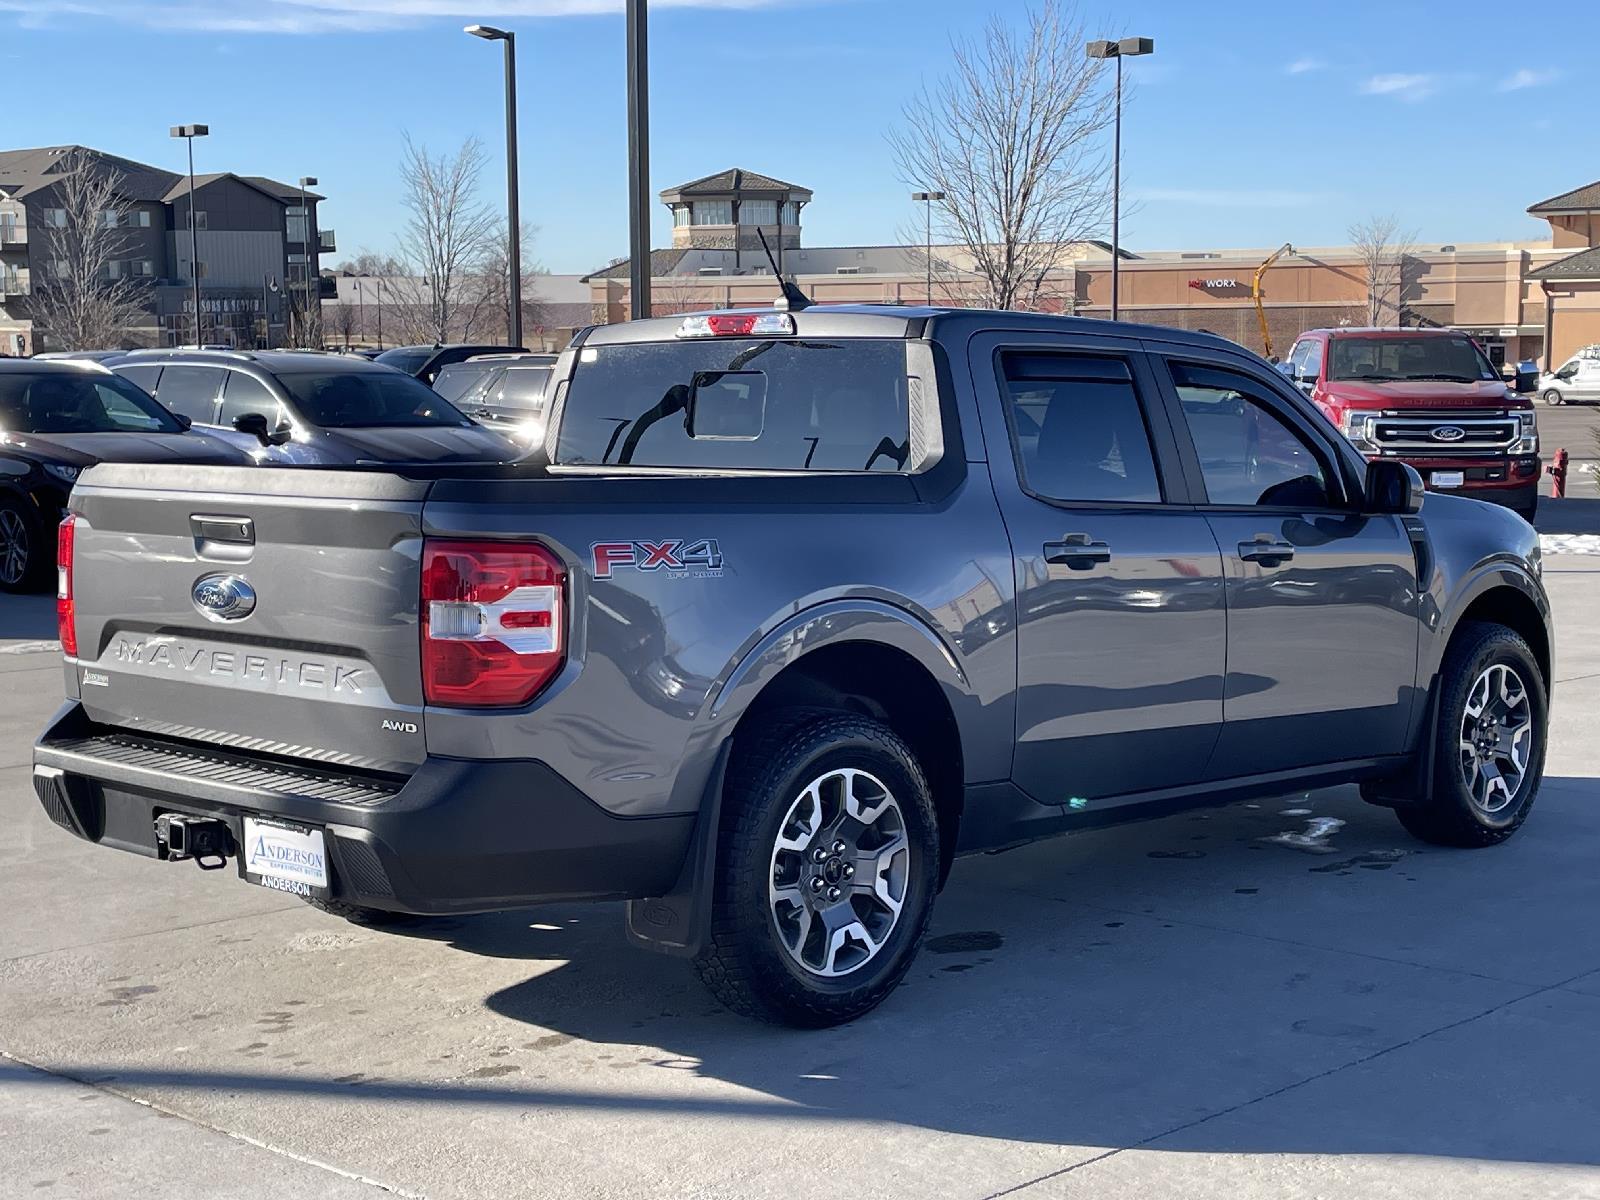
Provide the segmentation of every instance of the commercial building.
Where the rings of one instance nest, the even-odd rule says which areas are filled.
[[[344,270],[324,273],[323,342],[330,346],[386,347],[432,337],[423,331],[432,323],[430,292],[423,278],[405,275],[365,274]],[[562,349],[577,330],[591,323],[590,288],[582,275],[530,274],[523,284],[523,342],[529,349],[551,351]],[[462,298],[447,335],[464,342],[498,343],[507,335],[505,288],[502,280],[468,279],[458,289]]]
[[[674,214],[673,247],[652,252],[652,309],[657,315],[770,302],[777,290],[756,230],[783,252],[780,269],[817,302],[924,303],[981,304],[984,286],[965,247],[935,244],[930,258],[923,246],[808,247],[802,238],[801,208],[813,199],[811,190],[737,167],[660,193]],[[1527,211],[1552,225],[1549,239],[1469,244],[1434,242],[1410,247],[1392,288],[1381,288],[1385,323],[1461,329],[1477,337],[1497,363],[1527,359],[1558,364],[1580,346],[1600,342],[1600,182],[1533,205]],[[1123,319],[1188,329],[1206,329],[1266,353],[1252,295],[1253,276],[1273,251],[1271,247],[1122,252],[1119,306]],[[1357,247],[1297,245],[1262,274],[1262,297],[1273,351],[1282,354],[1305,328],[1369,324],[1369,272]],[[1068,247],[1044,282],[1037,307],[1093,317],[1109,317],[1111,262],[1109,245],[1091,241]],[[624,321],[629,311],[628,261],[622,258],[587,276],[595,321]]]
[[[36,328],[30,299],[57,272],[52,250],[67,218],[61,199],[62,176],[74,166],[109,177],[127,214],[121,219],[120,255],[105,266],[109,278],[131,277],[144,292],[146,319],[127,330],[127,345],[168,345],[189,342],[195,338],[193,280],[198,273],[201,286],[201,340],[242,346],[283,345],[295,320],[314,323],[323,288],[317,266],[320,255],[335,251],[334,231],[318,228],[317,207],[324,197],[268,178],[228,172],[197,174],[193,182],[198,264],[190,257],[189,176],[76,145],[0,152],[0,353],[23,354],[49,349],[48,331]]]

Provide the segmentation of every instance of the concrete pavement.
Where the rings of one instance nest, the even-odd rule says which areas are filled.
[[[60,697],[57,656],[25,647],[54,635],[48,599],[0,601],[0,903],[0,1196],[307,1197],[383,1194],[460,1197],[1020,1196],[1600,1197],[1600,938],[1597,934],[1600,762],[1592,721],[1600,696],[1600,562],[1576,556],[1546,562],[1559,625],[1551,760],[1539,806],[1518,839],[1488,852],[1424,848],[1347,787],[1203,812],[962,861],[938,904],[931,938],[905,986],[875,1014],[839,1030],[800,1034],[749,1024],[720,1011],[681,963],[628,950],[616,906],[577,906],[413,924],[393,934],[356,928],[233,878],[84,846],[48,824],[30,791],[27,743]],[[1262,839],[1302,825],[1301,809],[1345,820],[1329,856],[1308,855]]]

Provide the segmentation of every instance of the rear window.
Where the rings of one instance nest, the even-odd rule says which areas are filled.
[[[563,408],[555,459],[560,464],[685,468],[893,472],[904,468],[910,453],[906,343],[900,340],[849,339],[831,342],[720,338],[680,342],[587,347],[580,353]]]
[[[507,370],[493,399],[498,406],[536,414],[542,411],[544,404],[544,396],[551,369],[547,367],[513,368]]]
[[[1403,381],[1407,380],[1455,382],[1498,381],[1499,375],[1478,348],[1466,337],[1434,336],[1406,337],[1402,336],[1374,337],[1332,337],[1329,342],[1328,378],[1335,380]]]
[[[313,426],[325,428],[464,426],[471,422],[433,390],[416,379],[388,371],[366,370],[360,371],[280,373],[277,377],[281,386],[290,394],[303,420]]]
[[[440,370],[431,385],[439,395],[452,402],[457,401],[475,385],[498,369],[499,364],[464,362],[446,365]]]
[[[413,375],[432,357],[433,350],[424,348],[395,348],[379,354],[375,361]]]
[[[177,433],[182,428],[156,401],[134,385],[114,374],[73,370],[69,372],[0,372],[0,430],[11,432],[56,433],[144,432]]]

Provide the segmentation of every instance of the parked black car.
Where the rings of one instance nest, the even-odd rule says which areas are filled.
[[[55,562],[55,530],[80,471],[99,462],[248,464],[249,458],[220,440],[189,429],[189,422],[167,411],[142,390],[90,360],[0,360],[0,591],[38,590],[51,580]]]
[[[525,444],[543,439],[546,389],[556,358],[550,354],[521,354],[517,355],[486,355],[443,367],[434,382],[434,389],[472,418]]]
[[[507,353],[523,353],[520,347],[496,345],[450,344],[429,346],[421,345],[396,347],[380,353],[374,361],[399,370],[431,385],[442,367],[480,355]]]
[[[350,356],[285,351],[205,352],[175,351],[138,351],[110,364],[114,371],[153,393],[165,406],[249,454],[255,461],[277,465],[349,465],[365,463],[500,462],[518,458],[523,451],[499,434],[479,426],[422,383],[385,366]]]

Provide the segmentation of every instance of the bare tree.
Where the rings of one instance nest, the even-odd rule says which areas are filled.
[[[1390,216],[1373,216],[1349,226],[1347,235],[1354,246],[1367,286],[1366,312],[1367,324],[1374,327],[1403,324],[1405,273],[1405,265],[1414,253],[1414,233],[1401,230],[1397,218]]]
[[[478,325],[473,331],[476,338],[491,340],[507,335],[510,327],[510,272],[509,239],[505,225],[497,223],[492,239],[485,251],[478,269],[477,288],[484,292],[484,303],[473,307],[481,309]],[[529,311],[537,286],[537,276],[549,273],[536,261],[532,248],[537,229],[524,226],[521,232],[520,261],[522,265],[522,313],[525,336],[529,329]]]
[[[84,151],[74,150],[62,162],[61,178],[55,185],[55,207],[64,214],[57,224],[46,224],[42,250],[43,272],[35,271],[31,316],[53,347],[66,350],[118,348],[127,340],[129,327],[145,323],[147,290],[133,275],[128,257],[133,243],[127,231],[133,205],[120,194],[121,174],[100,168]]]
[[[1084,57],[1085,27],[1065,0],[1043,0],[1020,31],[993,16],[979,40],[954,42],[952,72],[905,104],[902,127],[888,136],[900,177],[910,187],[944,192],[945,200],[936,203],[936,240],[962,247],[978,280],[967,288],[969,301],[999,308],[1046,308],[1056,292],[1071,291],[1069,248],[1099,231],[1110,208],[1101,136],[1112,118],[1111,96],[1102,83],[1103,62]]]
[[[327,306],[324,311],[329,331],[334,338],[342,339],[343,349],[350,349],[352,336],[358,334],[358,313],[357,306],[351,303],[339,302]]]
[[[484,308],[493,304],[493,289],[484,286],[485,258],[493,252],[497,225],[491,210],[477,198],[486,153],[476,138],[467,138],[453,156],[434,156],[406,135],[400,170],[408,219],[397,250],[402,275],[394,280],[396,332],[405,340],[433,344],[445,342],[481,321]]]

